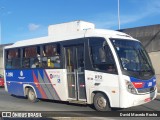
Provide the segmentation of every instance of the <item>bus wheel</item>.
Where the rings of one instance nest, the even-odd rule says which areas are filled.
[[[109,103],[105,96],[101,93],[97,93],[96,95],[95,93],[94,100],[94,105],[96,109],[96,110],[101,111],[110,111],[111,109],[109,105]]]
[[[29,88],[28,91],[27,95],[29,100],[34,103],[35,102],[39,101],[38,100],[36,97],[34,90],[31,88]]]

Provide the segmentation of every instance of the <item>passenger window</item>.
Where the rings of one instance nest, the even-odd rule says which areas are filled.
[[[23,68],[37,68],[41,67],[41,63],[40,52],[40,46],[36,46],[32,47],[28,47],[23,49],[23,56],[22,60],[23,58],[23,63],[22,64]]]
[[[116,72],[116,70],[115,61],[114,61],[112,53],[109,46],[108,46],[106,41],[104,40],[106,39],[100,38],[92,38],[94,39],[90,39],[90,47],[91,59],[93,68],[97,70],[109,72]]]
[[[12,50],[8,50],[6,53],[6,68],[10,69],[19,68],[21,67],[20,56],[20,49],[10,49]]]
[[[44,68],[60,68],[60,45],[56,44],[58,45],[53,44],[51,45],[47,45],[43,46],[43,51],[42,66]]]

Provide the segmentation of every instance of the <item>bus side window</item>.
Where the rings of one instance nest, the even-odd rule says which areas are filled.
[[[92,65],[95,70],[105,71],[106,72],[113,73],[111,72],[116,72],[115,64],[112,53],[108,45],[107,46],[107,41],[106,43],[105,39],[101,38],[92,38],[94,39],[90,39],[90,45],[91,61]]]
[[[107,68],[107,72],[116,72],[116,67],[114,59],[111,51],[108,45],[107,44],[104,48],[104,50],[106,54],[106,58]]]
[[[20,55],[20,49],[10,49],[12,50],[7,50],[6,55],[6,68],[10,69],[13,68],[20,68],[21,67],[21,63],[20,60],[21,62]]]
[[[48,45],[43,46],[43,51],[42,66],[44,68],[60,68],[60,45],[56,44],[58,45],[52,44],[54,45],[50,44]]]
[[[6,65],[5,65],[7,69],[11,69],[12,67],[12,58],[10,53],[8,49],[6,52]]]
[[[40,57],[40,47],[39,46],[35,46],[33,47],[28,47],[23,49],[23,59],[22,57],[23,61],[22,64],[23,68],[33,68],[34,65],[35,63],[36,65],[34,68],[38,68],[40,67],[41,58]]]

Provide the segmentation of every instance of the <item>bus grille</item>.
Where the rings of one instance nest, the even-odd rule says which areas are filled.
[[[140,89],[139,88],[138,93],[144,93],[148,92],[152,92],[156,89],[154,87],[150,87],[152,88]]]

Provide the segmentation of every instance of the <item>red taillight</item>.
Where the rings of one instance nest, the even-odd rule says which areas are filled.
[[[144,83],[142,82],[132,82],[135,88],[143,88]]]

